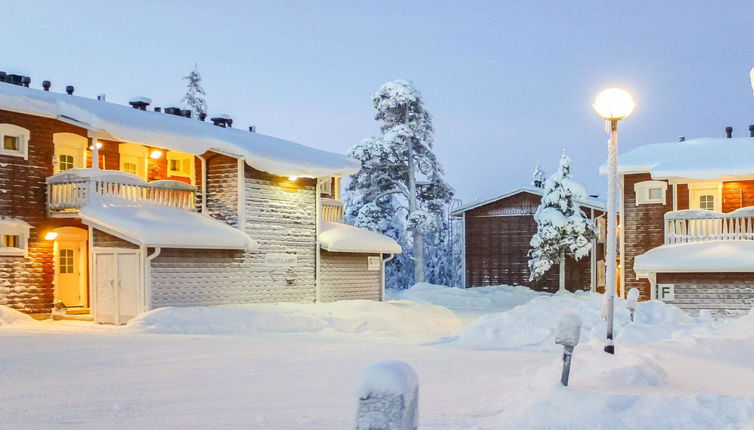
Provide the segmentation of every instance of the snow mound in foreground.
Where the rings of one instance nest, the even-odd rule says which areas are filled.
[[[0,305],[0,326],[7,325],[24,322],[28,322],[35,321],[31,317],[7,306]]]
[[[449,287],[427,283],[418,283],[407,290],[397,290],[391,289],[387,290],[388,297],[392,299],[405,299],[427,304],[434,304],[443,306],[457,312],[468,312],[477,313],[506,311],[527,302],[533,298],[550,294],[543,292],[535,291],[523,286],[511,286],[505,285],[469,288],[465,289]]]
[[[582,318],[581,343],[605,339],[605,323],[600,314],[601,294],[578,292],[541,295],[507,311],[482,315],[458,333],[450,342],[458,346],[475,349],[516,349],[520,348],[549,351],[562,348],[555,344],[555,330],[561,315],[567,312],[574,312]],[[626,343],[642,343],[665,339],[670,339],[693,333],[709,333],[714,325],[706,314],[695,319],[690,317],[675,306],[656,301],[638,303],[635,322],[629,323],[629,314],[623,299],[615,299],[615,337],[617,342]]]
[[[435,338],[449,335],[462,327],[463,321],[446,308],[407,301],[396,301],[380,302],[364,300],[356,300],[317,304],[296,304],[292,303],[235,305],[202,307],[170,307],[157,309],[138,316],[128,323],[128,328],[134,331],[152,333],[193,334],[311,333],[334,334],[352,334],[412,338]]]

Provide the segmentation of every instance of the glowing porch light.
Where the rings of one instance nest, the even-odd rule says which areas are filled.
[[[90,145],[89,149],[92,150],[94,150],[94,147],[96,146],[97,149],[101,149],[103,145],[102,142],[97,141],[95,144],[95,145]]]
[[[152,150],[150,154],[150,158],[155,159],[159,159],[162,157],[163,153],[161,150]]]
[[[288,177],[289,181],[295,182],[298,178],[297,176],[290,176]]]
[[[607,120],[619,120],[628,117],[633,111],[635,104],[631,95],[623,89],[617,88],[610,88],[600,93],[595,100],[593,107],[597,112],[601,116]]]
[[[58,237],[58,233],[53,231],[46,233],[46,236],[45,234],[44,239],[48,241],[52,241],[56,239]]]

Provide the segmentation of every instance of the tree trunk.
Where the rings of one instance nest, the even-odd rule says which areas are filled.
[[[566,291],[565,282],[566,275],[565,272],[565,263],[566,265],[565,256],[565,250],[561,249],[560,253],[559,264],[559,292]]]
[[[414,257],[414,265],[415,283],[424,282],[425,278],[424,273],[424,250],[423,233],[418,229],[412,230]],[[409,217],[417,210],[417,197],[415,171],[413,156],[413,141],[410,137],[407,142],[407,152],[408,156],[407,165],[408,169],[409,207]],[[406,111],[405,120],[405,125],[409,125],[408,111]]]

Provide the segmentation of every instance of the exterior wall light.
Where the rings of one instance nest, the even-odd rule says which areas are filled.
[[[162,157],[163,153],[161,150],[152,150],[150,154],[150,158],[155,159],[159,159]]]
[[[53,231],[52,231],[45,234],[44,239],[48,241],[52,241],[56,239],[58,237],[58,233]]]
[[[294,182],[299,178],[296,176],[290,176],[288,177],[289,181]]]
[[[96,145],[96,149],[98,149],[102,148],[103,145],[102,142],[97,141],[95,144],[95,145],[90,145],[89,149],[92,150],[94,150],[94,148]]]

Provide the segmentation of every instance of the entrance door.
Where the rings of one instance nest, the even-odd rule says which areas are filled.
[[[81,286],[85,276],[81,269],[81,264],[83,260],[82,245],[82,241],[58,241],[58,249],[57,262],[58,274],[56,288],[56,299],[63,301],[66,307],[79,306],[84,306],[85,302],[82,292]]]
[[[720,185],[715,183],[711,184],[690,184],[690,209],[701,209],[721,212],[721,198]]]
[[[94,252],[94,278],[95,300],[94,308],[95,320],[100,323],[124,324],[144,309],[143,302],[143,295],[141,289],[141,258],[140,251],[135,249],[107,248],[97,248]]]

